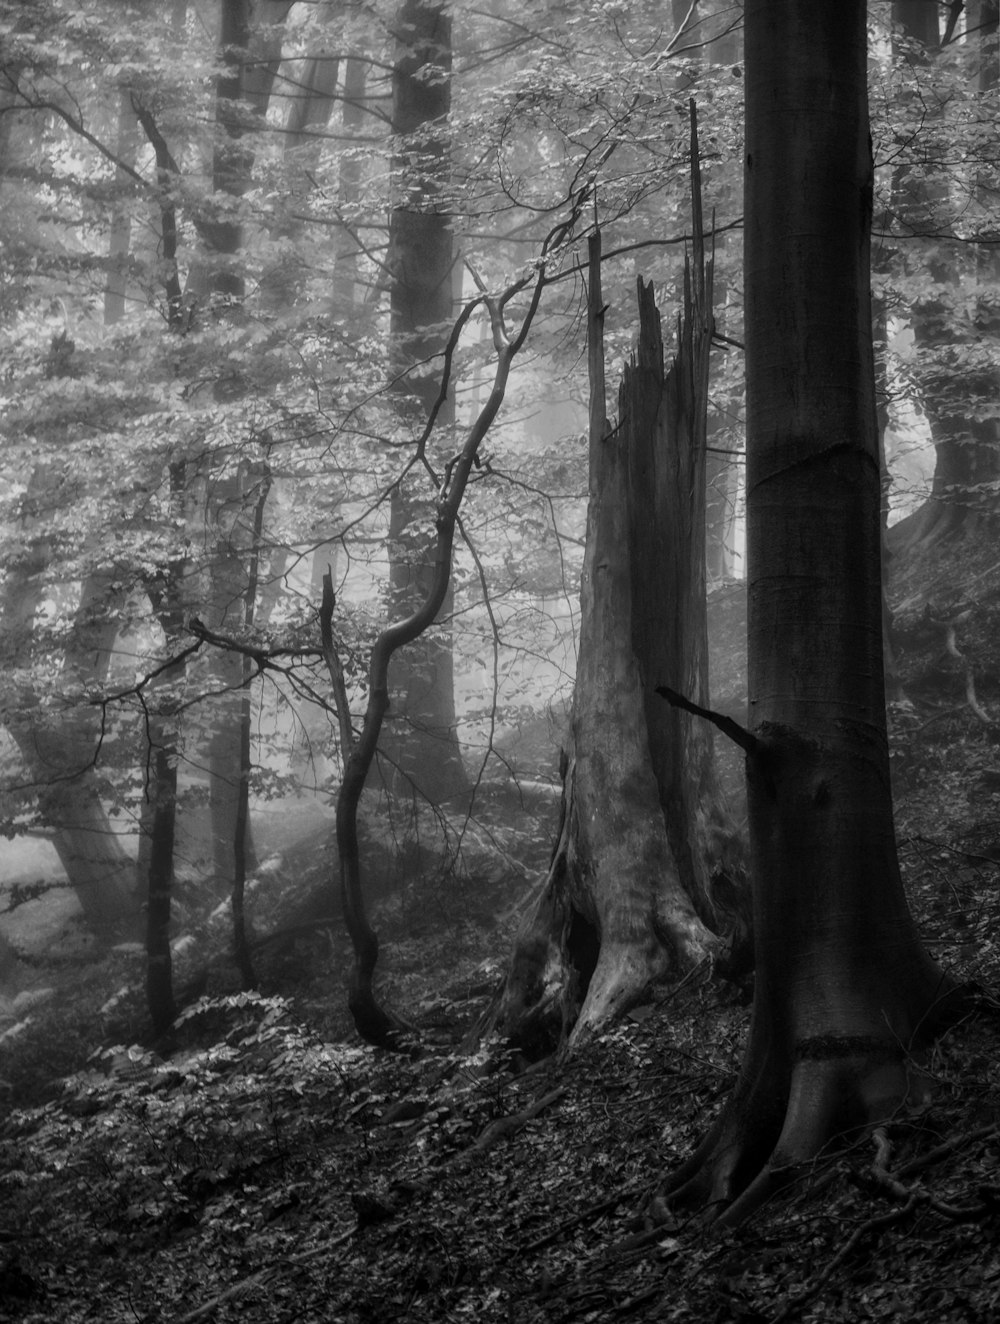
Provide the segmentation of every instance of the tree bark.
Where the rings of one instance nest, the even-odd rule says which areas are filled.
[[[363,104],[366,88],[366,64],[361,58],[353,57],[346,61],[344,76],[342,122],[342,133],[347,140],[353,135],[360,135],[364,111]],[[354,231],[362,181],[362,163],[357,151],[348,149],[343,152],[339,161],[338,200],[340,215],[348,226],[354,243]],[[358,252],[349,250],[336,257],[333,279],[333,300],[335,312],[341,316],[350,315],[355,303],[358,272]]]
[[[869,242],[873,174],[867,116],[866,7],[862,0],[750,0],[746,7],[746,251],[748,425],[749,801],[757,974],[751,1032],[738,1082],[716,1125],[670,1186],[676,1198],[697,1201],[737,1223],[833,1139],[886,1118],[923,1086],[909,1055],[940,1027],[954,988],[919,942],[902,889],[893,829],[883,689],[879,515],[880,493],[869,282]]]
[[[132,935],[138,922],[137,904],[132,887],[133,865],[117,836],[102,802],[95,766],[101,726],[99,709],[78,698],[58,714],[41,707],[38,695],[25,687],[10,705],[4,721],[37,788],[39,817],[52,831],[52,843],[91,930],[101,942]],[[0,614],[7,666],[27,669],[31,666],[36,612],[43,599],[43,575],[49,551],[43,543],[35,543],[21,564],[9,567],[0,597]],[[105,679],[116,629],[112,620],[96,605],[104,601],[108,586],[100,576],[83,583],[72,636],[63,656],[63,684],[67,694],[79,686],[99,684]],[[45,508],[58,481],[58,471],[48,464],[39,464],[32,473],[24,503],[26,530],[29,536],[37,512]]]
[[[291,7],[290,0],[263,0],[257,9],[250,0],[222,0],[220,38],[223,68],[217,82],[216,107],[217,136],[213,160],[213,177],[218,214],[200,228],[213,253],[212,289],[237,319],[245,293],[244,261],[241,256],[244,234],[238,203],[251,185],[256,146],[249,134],[262,128],[274,79],[280,63],[282,25]],[[257,866],[249,816],[241,806],[243,661],[237,653],[217,649],[209,688],[220,693],[204,705],[208,714],[209,790],[215,886],[230,897],[238,869],[251,870]],[[209,538],[216,540],[208,555],[208,588],[209,626],[223,632],[241,629],[248,578],[248,550],[241,545],[239,531],[252,497],[246,486],[247,464],[240,462],[232,476],[215,478],[206,492]],[[216,380],[215,396],[222,404],[239,399],[248,389],[240,366],[235,364],[230,377]]]
[[[539,904],[517,937],[509,973],[491,1022],[530,1054],[538,1056],[564,1040],[573,1048],[645,996],[653,985],[689,968],[712,951],[708,875],[713,849],[706,826],[717,817],[718,793],[712,773],[711,740],[704,725],[653,693],[658,681],[704,702],[707,688],[704,543],[705,515],[705,413],[711,328],[710,279],[705,281],[700,247],[694,262],[699,275],[685,311],[677,356],[665,375],[659,322],[650,287],[639,283],[640,331],[638,352],[621,385],[617,431],[606,417],[599,235],[591,241],[588,312],[591,389],[589,510],[581,595],[581,635],[559,837]]]
[[[209,244],[214,262],[212,286],[216,294],[239,304],[245,293],[244,268],[238,257],[243,241],[243,225],[238,203],[250,185],[256,149],[247,132],[262,128],[270,94],[281,60],[281,30],[293,0],[262,0],[256,12],[253,0],[221,0],[220,41],[223,69],[217,81],[216,106],[217,137],[213,157],[214,188],[219,197],[214,215],[205,219],[201,229]]]
[[[419,431],[438,394],[439,361],[453,316],[455,272],[452,231],[444,197],[449,169],[447,127],[451,95],[451,21],[446,6],[433,0],[403,0],[396,17],[397,53],[393,71],[394,192],[389,234],[390,304],[390,375],[401,427]],[[393,659],[391,705],[380,748],[384,781],[397,793],[438,804],[466,790],[467,781],[457,737],[450,616],[451,585],[434,629]],[[404,620],[431,589],[436,572],[426,529],[434,504],[420,470],[392,490],[390,509],[390,619]],[[437,415],[438,427],[446,432],[455,416],[451,397]]]
[[[119,166],[116,171],[115,184],[120,193],[111,218],[108,249],[108,274],[104,294],[104,320],[106,325],[112,325],[124,317],[128,283],[131,224],[129,204],[134,188],[126,171]],[[137,147],[137,122],[129,93],[124,91],[119,94],[119,118],[116,154],[126,165],[134,165]]]
[[[251,659],[245,655],[242,659],[242,680],[239,722],[239,781],[234,828],[234,875],[232,897],[234,952],[245,989],[257,988],[257,978],[252,958],[245,912],[245,887],[250,862],[248,858],[249,794],[251,770],[251,739],[253,666]],[[252,630],[256,612],[264,515],[271,484],[271,468],[266,459],[261,466],[254,510],[248,582],[245,594],[243,627],[247,634]]]
[[[186,665],[183,661],[168,667],[156,677],[151,690],[156,702],[148,717],[147,781],[142,826],[149,836],[139,851],[139,868],[146,884],[146,984],[147,1006],[156,1035],[165,1034],[176,1015],[172,976],[171,917],[173,895],[180,744],[177,714]],[[149,589],[151,604],[164,632],[164,656],[169,658],[176,648],[185,624],[183,585],[187,568],[182,555],[172,556]],[[181,526],[186,485],[186,466],[180,459],[169,463],[170,515]]]
[[[443,357],[444,367],[439,392],[417,446],[422,451],[434,427],[437,413],[452,391],[452,360],[462,332],[480,302],[489,312],[496,358],[492,390],[465,434],[463,445],[439,480],[439,494],[434,516],[436,535],[433,551],[434,577],[425,595],[407,618],[389,623],[380,631],[369,653],[367,702],[360,736],[354,738],[343,670],[335,644],[332,627],[334,603],[332,577],[325,577],[321,623],[323,646],[335,695],[343,750],[349,751],[337,800],[336,816],[340,899],[354,954],[347,999],[359,1034],[370,1043],[395,1049],[404,1045],[407,1026],[379,1004],[373,987],[379,948],[377,935],[369,922],[365,901],[357,821],[360,802],[373,762],[389,702],[389,664],[398,651],[412,644],[433,624],[447,598],[451,580],[454,539],[459,512],[479,450],[503,403],[514,358],[523,346],[538,308],[545,282],[545,264],[549,252],[568,237],[579,218],[583,195],[575,199],[569,217],[551,230],[539,256],[526,311],[516,334],[509,332],[504,312],[513,298],[530,284],[527,275],[514,283],[499,298],[490,296],[481,285],[479,297],[466,305],[452,329]]]

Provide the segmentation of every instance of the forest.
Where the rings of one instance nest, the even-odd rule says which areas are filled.
[[[1000,0],[16,0],[0,0],[0,1315],[35,1322],[681,1321],[994,1321],[1000,1312],[1000,1076],[996,1071],[1000,962]]]

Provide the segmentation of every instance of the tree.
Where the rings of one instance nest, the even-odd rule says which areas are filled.
[[[378,937],[369,920],[364,892],[357,812],[376,752],[389,702],[389,665],[398,651],[417,641],[433,624],[447,599],[452,580],[454,545],[462,504],[482,445],[503,404],[515,358],[524,345],[542,297],[549,263],[557,260],[580,215],[587,193],[583,191],[567,201],[568,216],[551,231],[530,273],[517,279],[499,294],[490,294],[478,278],[479,295],[465,305],[448,338],[439,390],[414,451],[426,464],[426,450],[438,413],[453,390],[452,371],[455,352],[466,324],[480,305],[489,315],[495,356],[492,390],[469,424],[459,453],[449,460],[437,483],[439,495],[434,514],[433,576],[408,616],[388,623],[379,632],[368,654],[367,695],[361,733],[354,738],[343,666],[333,633],[334,592],[331,575],[325,577],[321,623],[323,648],[336,701],[345,766],[337,798],[336,821],[339,895],[354,954],[347,999],[358,1032],[366,1041],[382,1047],[401,1048],[408,1026],[380,1005],[375,995],[374,978],[379,952]],[[526,288],[529,292],[517,331],[508,328],[511,305]]]
[[[996,262],[992,254],[994,224],[992,205],[995,162],[992,131],[988,142],[978,143],[972,128],[965,151],[970,167],[959,173],[949,158],[960,115],[969,126],[994,122],[997,8],[993,0],[972,7],[965,42],[954,45],[956,12],[952,10],[943,34],[936,6],[898,0],[891,6],[893,47],[898,75],[895,141],[901,145],[893,173],[888,243],[894,248],[894,271],[889,277],[890,297],[909,324],[914,340],[914,391],[924,411],[935,452],[934,478],[926,501],[892,533],[891,547],[908,558],[948,541],[974,536],[995,519],[1000,462],[997,427],[997,370]]]
[[[821,0],[806,7],[791,0],[751,0],[746,7],[746,291],[750,731],[742,739],[747,752],[756,969],[752,1025],[739,1080],[707,1138],[670,1183],[674,1197],[696,1200],[738,1222],[834,1137],[881,1121],[924,1086],[911,1056],[942,1025],[956,990],[922,947],[906,904],[896,855],[888,764],[881,643],[879,477],[869,279],[873,167],[868,130],[866,8],[862,0]]]
[[[702,228],[698,141],[692,105],[693,248],[674,360],[667,366],[652,289],[639,278],[639,345],[622,379],[616,427],[606,414],[600,235],[590,239],[588,333],[591,386],[589,510],[581,596],[580,643],[558,839],[540,900],[518,934],[505,987],[493,1020],[506,1035],[537,1054],[565,1038],[574,1046],[645,996],[653,985],[694,966],[715,949],[712,875],[735,867],[734,837],[715,777],[711,734],[686,709],[663,703],[653,691],[657,682],[707,703],[707,623],[705,598],[706,428],[710,351],[713,332],[711,262],[706,264]]]
[[[390,291],[390,379],[399,404],[402,429],[421,428],[438,391],[437,361],[445,345],[453,310],[456,268],[451,219],[445,210],[449,181],[448,118],[451,96],[452,26],[448,6],[423,0],[403,0],[395,20],[398,45],[392,78],[393,190],[388,256]],[[386,728],[380,752],[389,764],[388,782],[412,795],[414,789],[435,805],[464,790],[467,782],[457,741],[450,618],[452,591],[449,587],[439,624],[393,662],[393,723]],[[430,503],[419,495],[427,475],[419,468],[392,489],[388,532],[390,555],[389,578],[393,618],[404,620],[432,587],[436,571],[423,520]],[[452,395],[438,414],[438,426],[444,429],[455,415]]]

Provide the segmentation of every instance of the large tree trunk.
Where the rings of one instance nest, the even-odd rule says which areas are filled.
[[[443,194],[449,170],[447,129],[451,84],[451,21],[444,5],[428,0],[403,0],[395,24],[399,46],[393,72],[394,193],[389,235],[390,303],[390,376],[402,427],[420,432],[438,394],[439,363],[453,315],[455,267],[451,226]],[[435,805],[460,793],[468,786],[457,738],[450,615],[451,587],[433,629],[394,657],[392,669],[392,704],[380,746],[382,776],[397,793],[420,796]],[[427,529],[435,500],[420,469],[392,491],[390,511],[390,619],[404,620],[430,591],[436,573]],[[437,415],[437,426],[445,430],[455,417],[451,398]]]
[[[222,70],[217,83],[216,110],[217,132],[213,163],[213,181],[218,200],[218,214],[202,227],[213,257],[212,288],[236,322],[241,319],[245,287],[244,230],[238,206],[251,184],[256,148],[251,134],[263,128],[272,85],[280,63],[282,25],[291,7],[290,0],[262,0],[256,8],[251,0],[222,0],[220,34]],[[241,804],[243,661],[237,652],[216,649],[207,688],[216,695],[203,706],[208,714],[209,784],[214,879],[220,893],[230,892],[239,869],[257,867],[249,815]],[[241,461],[230,476],[214,476],[206,499],[209,537],[215,544],[209,551],[208,625],[224,633],[238,633],[243,624],[249,554],[240,532],[255,495],[247,483],[249,466]],[[220,402],[232,404],[248,390],[240,363],[234,362],[230,375],[216,380],[215,395]]]
[[[101,941],[130,935],[138,922],[138,909],[132,885],[133,865],[110,822],[102,800],[95,765],[101,730],[101,710],[80,700],[57,712],[47,705],[43,710],[38,695],[26,688],[12,696],[4,721],[37,788],[39,818],[52,832],[52,842],[93,934]],[[44,599],[43,576],[48,552],[44,544],[36,544],[21,565],[9,567],[0,596],[0,619],[8,668],[28,670],[32,664],[36,612]],[[64,692],[104,682],[116,629],[102,607],[108,584],[102,577],[84,582],[72,634],[63,658]],[[58,471],[48,464],[35,466],[24,502],[27,531],[31,528],[36,512],[45,507],[58,480]]]
[[[530,283],[525,275],[496,298],[481,287],[479,298],[466,305],[453,327],[444,358],[444,372],[435,408],[453,392],[451,372],[454,349],[475,308],[482,303],[490,316],[496,359],[492,390],[467,430],[463,443],[441,478],[433,522],[437,534],[431,558],[436,571],[427,593],[408,618],[390,623],[380,631],[369,653],[367,704],[360,736],[354,737],[345,678],[333,635],[334,598],[332,576],[326,576],[320,617],[323,649],[331,676],[346,762],[337,802],[337,836],[340,898],[354,953],[347,998],[359,1033],[368,1041],[384,1047],[401,1047],[402,1022],[380,1006],[374,992],[374,977],[379,951],[378,938],[367,917],[358,831],[358,808],[375,755],[389,701],[388,671],[395,653],[419,638],[435,621],[446,599],[451,580],[454,539],[460,508],[478,452],[504,401],[513,360],[523,346],[540,303],[548,253],[567,238],[579,217],[580,201],[567,218],[553,228],[542,247],[526,310],[517,332],[507,329],[505,311],[513,297]],[[423,433],[425,442],[433,426],[433,410]]]
[[[347,143],[354,136],[361,137],[363,119],[367,69],[363,58],[347,59],[344,74],[342,124],[342,133]],[[348,146],[339,159],[338,200],[340,214],[352,237],[352,244],[357,245],[354,236],[362,182],[362,161],[357,149],[351,150]],[[359,255],[355,247],[337,256],[334,269],[333,286],[333,304],[337,316],[348,316],[355,305]]]
[[[340,64],[339,56],[325,54],[327,29],[331,30],[341,7],[332,0],[322,0],[316,11],[313,39],[323,51],[300,62],[294,81],[286,95],[290,98],[283,139],[283,187],[289,199],[295,202],[270,229],[270,241],[277,247],[277,258],[269,263],[261,275],[260,300],[265,310],[282,314],[293,305],[301,290],[306,270],[298,244],[304,223],[292,213],[301,212],[313,188],[320,164],[325,128],[334,104]]]
[[[757,982],[750,1036],[738,1084],[713,1130],[675,1181],[681,1192],[737,1221],[837,1136],[886,1118],[922,1085],[909,1055],[940,1026],[953,987],[920,944],[902,889],[893,829],[883,690],[879,518],[880,493],[869,280],[872,169],[866,94],[866,7],[862,0],[749,0],[746,9],[746,297],[747,301],[749,658],[751,734],[747,737]]]
[[[589,309],[591,390],[589,510],[581,595],[581,633],[560,835],[540,901],[519,935],[494,1021],[505,1035],[533,1054],[547,1051],[564,1038],[574,1047],[646,995],[654,984],[690,967],[711,952],[708,824],[720,818],[709,737],[687,712],[671,707],[653,693],[658,681],[704,704],[707,690],[704,546],[705,492],[704,451],[708,361],[711,334],[710,281],[705,283],[698,251],[694,298],[686,308],[678,354],[665,375],[660,327],[650,288],[639,284],[640,334],[636,359],[621,385],[618,429],[612,432],[605,410],[599,235],[591,243]]]
[[[146,984],[147,1006],[155,1033],[160,1036],[168,1029],[176,1013],[173,991],[170,927],[171,918],[177,783],[176,742],[170,716],[159,716],[150,720],[150,844],[146,899]]]

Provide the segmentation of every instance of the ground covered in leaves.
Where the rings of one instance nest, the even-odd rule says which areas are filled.
[[[1000,1318],[1000,1002],[1000,761],[996,731],[966,701],[968,659],[975,657],[980,706],[998,712],[995,602],[986,596],[949,636],[950,615],[917,609],[901,622],[900,659],[906,697],[893,711],[899,840],[912,903],[936,958],[980,989],[980,1012],[954,1028],[918,1068],[932,1079],[931,1101],[820,1157],[747,1227],[721,1235],[700,1219],[670,1212],[658,1197],[661,1179],[696,1143],[733,1082],[747,1026],[747,997],[701,968],[568,1060],[554,1059],[525,1068],[492,1043],[464,1053],[459,1044],[496,987],[516,914],[446,920],[456,907],[382,906],[384,998],[414,1022],[420,1035],[412,1056],[380,1054],[353,1041],[329,974],[331,950],[303,921],[301,940],[261,952],[264,994],[244,994],[217,982],[184,1013],[171,1045],[142,1046],[141,965],[80,973],[77,1000],[48,1007],[46,1048],[24,1039],[3,1072],[17,1106],[0,1126],[0,1315],[32,1324],[57,1322],[334,1321],[338,1324],[473,1320],[503,1324],[562,1324],[571,1321],[892,1321],[977,1322]],[[334,967],[346,955],[333,937]],[[44,1086],[27,1089],[29,1069]]]
[[[845,1148],[820,1159],[750,1227],[720,1237],[696,1219],[665,1215],[656,1196],[661,1175],[689,1151],[732,1082],[748,1017],[744,1001],[700,971],[571,1059],[517,1071],[487,1047],[471,1057],[456,1052],[453,1040],[481,1005],[484,967],[470,939],[451,950],[465,976],[444,986],[437,966],[417,980],[405,951],[397,952],[396,992],[408,987],[424,1041],[419,1057],[391,1056],[322,1035],[286,999],[236,993],[193,1004],[178,1030],[175,1052],[165,1061],[138,1047],[106,1050],[44,1105],[13,1113],[3,1127],[0,1303],[9,1316],[26,1321],[373,1321],[767,1320],[994,1320],[1000,1311],[1000,1084],[995,1065],[998,1024],[987,996],[982,1012],[941,1041],[926,1068],[936,1084],[930,1106],[897,1117],[877,1135],[845,1137]],[[920,855],[930,939],[946,962],[994,983],[995,903],[959,927],[936,901],[947,862]]]

